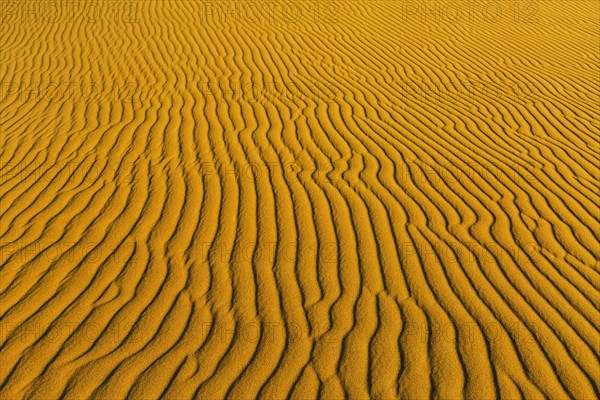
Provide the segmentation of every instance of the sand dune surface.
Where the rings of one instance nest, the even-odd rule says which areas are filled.
[[[0,0],[0,399],[596,399],[600,397],[600,263],[599,157],[600,67],[600,2],[593,0],[437,1],[365,0],[270,1],[130,0],[64,1]]]

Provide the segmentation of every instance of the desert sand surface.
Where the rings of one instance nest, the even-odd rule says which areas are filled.
[[[136,0],[98,1],[0,1],[0,399],[554,399],[598,399],[600,382],[600,213],[599,208],[600,4],[597,0],[409,1],[394,0],[264,1]]]

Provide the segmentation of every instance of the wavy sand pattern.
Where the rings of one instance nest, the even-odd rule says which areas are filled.
[[[66,2],[1,1],[0,50],[0,399],[463,399],[595,399],[600,397],[599,158],[600,3],[594,0],[500,1],[496,2],[368,0],[297,2],[154,0],[96,2],[93,18],[80,0],[69,15]]]

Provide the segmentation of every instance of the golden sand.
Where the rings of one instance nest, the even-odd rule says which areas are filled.
[[[445,1],[360,0],[302,1],[99,0],[95,1],[0,0],[0,399],[498,399],[598,399],[600,382],[599,168],[600,56],[600,2],[595,0]]]

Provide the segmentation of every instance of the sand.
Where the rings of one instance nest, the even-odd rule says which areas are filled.
[[[0,0],[0,344],[0,399],[9,399],[547,399],[596,399],[600,397],[600,278],[599,143],[600,77],[600,3],[594,0],[499,1],[495,2],[368,0],[297,2],[163,0],[75,2]]]

